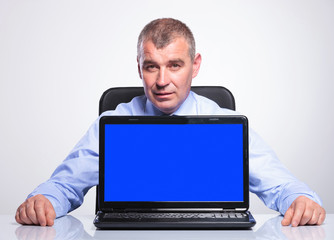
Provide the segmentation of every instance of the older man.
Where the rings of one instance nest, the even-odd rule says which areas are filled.
[[[212,101],[190,91],[192,80],[198,74],[202,60],[200,53],[196,54],[194,38],[189,28],[183,23],[174,19],[157,19],[145,26],[138,39],[137,55],[139,77],[143,80],[145,95],[134,98],[130,103],[121,104],[113,111],[107,111],[101,115],[160,115],[164,114],[187,115],[213,115],[236,114],[233,111],[221,108]],[[57,168],[49,180],[37,187],[19,207],[16,213],[16,221],[22,224],[53,225],[55,218],[62,216],[78,207],[82,204],[84,196],[91,187],[98,184],[98,118],[61,165]],[[279,161],[273,152],[254,131],[250,129],[250,190],[258,195],[267,206],[283,214],[284,218],[281,224],[295,226],[309,224],[322,224],[326,214],[324,209],[320,206],[321,200],[309,187],[292,176],[289,172]],[[168,148],[169,143],[165,143],[164,147]]]

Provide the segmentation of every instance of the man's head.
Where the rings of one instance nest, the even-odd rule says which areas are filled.
[[[192,80],[197,74],[200,68],[201,58],[200,54],[196,54],[194,38],[189,28],[183,23],[177,20],[168,18],[169,19],[158,19],[151,22],[144,27],[138,39],[137,50],[138,71],[143,82],[145,93],[148,98],[158,109],[167,114],[170,114],[176,111],[188,96],[190,89]]]
[[[161,19],[157,19],[152,21],[145,26],[141,32],[138,38],[137,49],[137,56],[140,58],[142,54],[142,47],[143,43],[151,40],[157,49],[161,49],[165,47],[171,43],[171,42],[177,38],[182,37],[187,41],[189,49],[189,54],[192,61],[194,60],[195,55],[196,51],[195,40],[193,35],[191,31],[185,24],[178,20],[170,18],[165,18]]]

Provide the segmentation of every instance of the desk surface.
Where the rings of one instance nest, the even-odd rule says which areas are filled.
[[[27,240],[32,239],[59,239],[63,240],[68,239],[94,239],[149,240],[164,239],[168,240],[175,239],[211,239],[267,239],[314,239],[318,240],[325,239],[334,239],[334,214],[328,214],[323,225],[320,226],[286,227],[281,226],[282,216],[270,214],[254,214],[257,224],[251,230],[199,231],[102,231],[96,230],[93,224],[94,215],[80,216],[74,216],[70,215],[57,219],[53,227],[23,226],[16,223],[14,219],[14,215],[0,215],[0,239],[23,239]]]

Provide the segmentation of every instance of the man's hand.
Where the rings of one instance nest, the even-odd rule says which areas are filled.
[[[295,227],[299,225],[301,226],[304,225],[319,225],[323,223],[325,219],[326,215],[326,213],[324,209],[318,204],[310,199],[304,196],[299,196],[291,205],[286,212],[282,221],[283,222],[281,222],[283,226],[287,226],[291,224],[291,226]]]
[[[44,196],[40,194],[27,199],[24,203],[21,204],[17,210],[15,218],[18,223],[23,224],[32,225],[51,226],[54,224],[54,220],[56,216],[55,210],[54,209],[50,201]]]

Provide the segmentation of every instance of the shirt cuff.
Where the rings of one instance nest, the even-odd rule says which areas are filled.
[[[287,210],[293,202],[294,200],[300,196],[304,196],[312,200],[322,206],[322,202],[319,196],[314,192],[310,190],[308,191],[296,191],[295,193],[289,194],[281,201],[281,205],[279,208],[279,210],[282,215],[284,215]]]
[[[33,197],[34,196],[40,194],[44,195],[51,203],[54,209],[56,214],[56,218],[62,217],[63,216],[67,214],[70,208],[70,203],[57,187],[56,188],[55,183],[49,182],[45,182],[38,186],[33,192],[29,194],[27,198]]]

